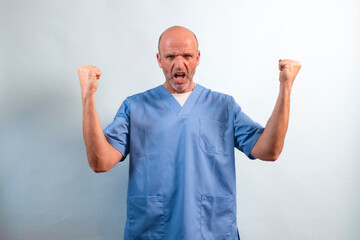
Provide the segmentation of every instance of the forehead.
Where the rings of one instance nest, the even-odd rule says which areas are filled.
[[[168,41],[162,46],[160,46],[162,52],[167,53],[181,53],[190,52],[194,52],[197,50],[193,43],[188,39],[183,41],[178,40],[174,41]]]
[[[191,32],[179,31],[171,31],[173,32],[166,33],[162,36],[160,44],[160,51],[167,52],[192,52],[197,51],[197,43],[195,38]]]

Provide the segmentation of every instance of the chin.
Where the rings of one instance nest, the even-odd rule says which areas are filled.
[[[181,84],[177,84],[172,81],[169,81],[172,88],[178,92],[182,92],[184,91],[190,86],[191,82],[192,81],[187,81]]]
[[[182,85],[177,85],[171,87],[178,92],[182,92],[186,90],[188,88],[189,84],[184,85],[186,86]]]

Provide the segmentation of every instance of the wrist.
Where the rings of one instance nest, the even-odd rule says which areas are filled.
[[[280,91],[285,93],[289,93],[289,94],[291,93],[292,85],[289,83],[284,82],[280,82]]]
[[[89,100],[90,99],[94,99],[95,93],[93,92],[82,91],[82,102],[85,103],[85,101]]]

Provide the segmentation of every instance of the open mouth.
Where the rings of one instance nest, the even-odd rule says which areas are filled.
[[[184,78],[186,74],[183,72],[176,72],[174,75],[175,78],[181,80],[179,79],[183,79]]]

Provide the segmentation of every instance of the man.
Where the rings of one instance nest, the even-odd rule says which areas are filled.
[[[103,132],[94,102],[94,94],[97,88],[97,80],[101,75],[101,70],[94,66],[84,66],[77,68],[81,84],[83,108],[83,131],[89,164],[95,172],[104,172],[109,170],[130,153],[130,162],[127,207],[127,219],[125,228],[124,239],[192,239],[239,239],[236,221],[236,189],[234,153],[234,147],[244,152],[249,158],[273,161],[277,159],[282,150],[288,125],[291,88],[295,78],[301,67],[301,63],[288,59],[279,61],[280,79],[280,88],[278,98],[272,114],[264,128],[244,114],[231,96],[212,91],[194,83],[193,78],[200,59],[200,53],[196,36],[189,30],[183,27],[175,26],[168,29],[160,36],[157,57],[158,64],[163,71],[166,80],[164,84],[144,92],[126,98],[112,122]]]

